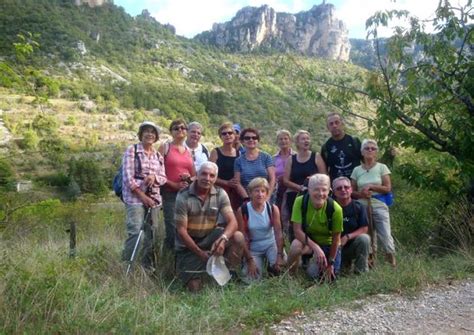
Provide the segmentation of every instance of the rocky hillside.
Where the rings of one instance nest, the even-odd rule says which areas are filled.
[[[348,31],[342,21],[336,18],[334,5],[324,3],[320,5],[315,5],[312,9],[295,14],[281,13],[266,5],[259,7],[246,7],[237,12],[236,16],[231,21],[224,23],[214,24],[213,29],[198,35],[194,38],[201,42],[212,45],[232,51],[245,52],[269,49],[281,51],[295,51],[304,55],[344,61],[349,60],[350,44],[348,37]]]

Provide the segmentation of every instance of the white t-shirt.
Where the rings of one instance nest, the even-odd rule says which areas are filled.
[[[193,161],[195,167],[196,173],[198,172],[200,167],[204,162],[208,161],[208,157],[204,151],[203,149],[204,145],[200,143],[197,147],[198,148],[193,149],[189,147],[185,144],[191,154]]]

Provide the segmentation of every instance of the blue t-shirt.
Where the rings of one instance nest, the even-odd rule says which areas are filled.
[[[250,237],[250,251],[255,253],[259,253],[264,252],[274,245],[276,246],[276,242],[273,227],[270,221],[269,210],[267,209],[268,203],[265,203],[265,206],[262,212],[257,212],[253,207],[250,201],[247,204],[248,214],[249,212],[248,221],[248,226]]]
[[[246,189],[251,180],[257,177],[262,177],[268,180],[268,175],[267,168],[269,167],[274,166],[272,156],[265,152],[260,151],[258,157],[254,160],[248,160],[245,154],[241,155],[235,160],[234,167],[234,172],[240,172],[240,181],[243,187]]]

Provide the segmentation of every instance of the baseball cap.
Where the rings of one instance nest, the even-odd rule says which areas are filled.
[[[240,124],[236,123],[237,124],[233,124],[233,127],[234,131],[238,132],[239,134],[241,130]]]

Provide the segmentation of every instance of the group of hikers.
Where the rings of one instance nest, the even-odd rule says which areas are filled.
[[[391,266],[396,266],[395,249],[390,227],[391,182],[389,167],[377,161],[378,143],[371,139],[360,140],[345,133],[344,120],[340,114],[332,113],[327,116],[327,127],[331,136],[323,145],[320,153],[311,151],[311,133],[300,129],[292,136],[288,130],[279,130],[276,139],[279,151],[273,156],[259,149],[260,137],[259,130],[251,127],[241,129],[240,124],[224,123],[217,129],[222,145],[210,151],[200,142],[204,127],[198,122],[187,123],[180,119],[172,121],[169,128],[171,139],[164,141],[156,151],[155,144],[159,140],[160,128],[152,122],[147,121],[140,124],[138,132],[139,142],[127,148],[123,157],[122,199],[126,209],[126,224],[128,236],[125,242],[122,257],[126,262],[132,259],[140,232],[143,228],[144,236],[141,264],[146,270],[154,267],[154,232],[159,227],[158,214],[162,207],[165,227],[164,248],[174,254],[176,274],[190,291],[199,291],[202,287],[209,257],[223,256],[232,276],[248,281],[259,280],[265,275],[274,276],[286,270],[292,275],[301,268],[314,280],[333,281],[342,271],[360,273],[368,271],[374,259],[378,244]]]

